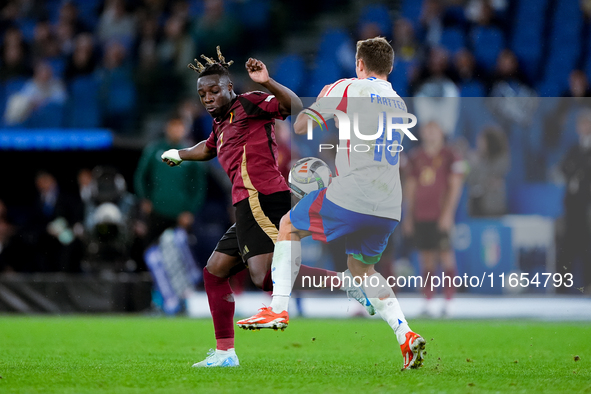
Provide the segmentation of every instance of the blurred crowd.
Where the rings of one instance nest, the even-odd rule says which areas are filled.
[[[272,2],[265,0],[227,1],[219,0],[47,0],[10,0],[2,3],[0,11],[0,105],[3,109],[3,125],[11,127],[108,127],[120,132],[135,132],[140,119],[156,109],[165,112],[188,96],[194,96],[194,77],[186,65],[201,53],[212,53],[219,44],[229,58],[242,58],[252,51],[264,49],[277,44],[283,34],[282,20],[292,24],[288,19],[272,18],[272,14],[290,8],[290,1]]]
[[[142,121],[155,111],[167,112],[186,97],[195,96],[193,76],[185,66],[201,53],[212,53],[219,44],[227,57],[241,62],[254,53],[282,53],[270,66],[277,78],[302,96],[314,97],[324,84],[352,74],[355,40],[381,35],[392,41],[396,54],[395,71],[390,79],[400,96],[470,97],[589,96],[588,78],[591,63],[588,2],[572,0],[421,0],[376,1],[362,7],[353,2],[331,0],[316,4],[308,0],[295,4],[288,1],[250,0],[12,0],[4,2],[0,10],[0,105],[3,109],[2,124],[8,127],[109,127],[120,132],[141,132]],[[314,17],[335,15],[335,11],[355,13],[358,21],[319,31],[314,23]],[[310,39],[298,50],[285,50],[287,41],[312,30],[320,39]],[[236,74],[244,74],[236,65]]]

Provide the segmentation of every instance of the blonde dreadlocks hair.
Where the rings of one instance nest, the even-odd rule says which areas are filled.
[[[202,54],[201,56],[207,63],[204,65],[196,59],[194,58],[195,64],[192,63],[188,64],[188,67],[199,74],[199,77],[215,74],[222,75],[229,75],[228,68],[235,62],[231,60],[232,61],[227,62],[222,54],[219,46],[216,47],[218,58],[218,62]]]

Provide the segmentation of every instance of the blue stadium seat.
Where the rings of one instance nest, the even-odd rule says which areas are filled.
[[[5,111],[6,105],[6,96],[4,84],[3,82],[0,82],[0,119],[2,119]]]
[[[520,67],[530,80],[536,80],[540,72],[540,62],[542,54],[542,49],[537,36],[534,41],[534,38],[529,43],[519,44],[513,44],[512,48],[518,59]]]
[[[393,89],[397,92],[399,96],[404,97],[408,97],[409,94],[408,89],[408,82],[410,69],[413,65],[412,61],[403,60],[399,60],[395,58],[394,67],[388,78],[392,85]]]
[[[269,24],[270,18],[271,5],[269,0],[245,0],[247,1],[242,1],[237,5],[236,16],[244,27],[248,29],[254,29],[258,30],[263,29]]]
[[[422,1],[414,0],[403,0],[401,15],[402,17],[407,19],[412,22],[416,30],[419,26],[419,22],[420,16],[422,9]]]
[[[4,89],[5,97],[7,98],[11,96],[11,95],[20,91],[24,86],[28,80],[28,79],[23,77],[20,77],[16,78],[12,78],[6,81],[4,85]]]
[[[59,18],[59,11],[62,5],[60,0],[50,0],[45,2],[45,7],[49,21],[51,24],[55,24],[58,22]]]
[[[25,122],[25,127],[30,128],[59,128],[63,127],[65,104],[50,103],[35,110]]]
[[[342,46],[352,42],[350,35],[344,30],[338,29],[330,29],[323,33],[320,39],[320,44],[318,48],[317,57],[321,59],[336,59],[338,55],[337,53]]]
[[[554,79],[561,82],[565,87],[568,80],[568,76],[571,71],[576,68],[579,56],[579,50],[580,46],[578,45],[568,44],[566,43],[562,46],[558,46],[552,49],[546,65],[545,75],[545,79]]]
[[[535,23],[535,24],[544,22],[544,14],[546,11],[550,0],[517,0],[517,6],[515,12],[515,27],[522,24]]]
[[[293,54],[291,55],[286,55],[279,58],[275,61],[273,76],[278,82],[286,86],[298,94],[300,94],[305,78],[305,64],[303,59],[298,54]]]
[[[471,36],[474,54],[476,60],[480,66],[490,71],[495,66],[498,55],[505,46],[505,40],[503,32],[499,28],[493,27],[476,26],[471,32]]]
[[[347,66],[354,67],[354,49],[351,37],[345,30],[337,29],[329,29],[322,34],[315,61],[315,68],[311,71],[310,82],[305,91],[306,95],[316,97],[324,86],[339,79],[347,77],[353,77],[351,69],[346,69]],[[352,59],[343,59],[343,53],[348,53],[347,51],[343,51],[348,45],[351,50]]]
[[[408,84],[407,80],[403,77],[401,78],[397,77],[389,79],[391,83],[393,89],[399,96],[404,98],[409,96],[408,88]]]
[[[89,28],[94,29],[98,22],[100,15],[99,13],[103,0],[73,0],[77,7],[79,14],[80,18]]]
[[[108,97],[109,97],[107,111],[111,114],[118,114],[125,113],[134,109],[136,101],[136,94],[135,87],[131,80],[127,79],[116,79],[118,80],[113,80],[109,90]]]
[[[59,78],[63,78],[65,72],[66,64],[66,60],[62,57],[56,57],[52,58],[49,58],[45,60],[48,62],[52,69],[54,77]]]
[[[591,80],[591,29],[589,29],[588,28],[586,38],[585,36],[585,41],[587,45],[585,49],[586,49],[586,57],[584,60],[584,65],[586,73],[589,79]]]
[[[543,41],[539,38],[543,37],[545,25],[545,15],[548,5],[548,0],[520,0],[517,4],[513,28],[512,40],[509,47],[514,51],[520,62],[521,67],[528,77],[533,80],[537,79],[540,71],[540,63]]]
[[[312,70],[309,84],[306,88],[306,97],[316,97],[325,85],[330,84],[344,77],[340,68],[334,59],[324,58],[322,59],[318,59],[316,63],[316,67]]]
[[[22,34],[23,37],[26,42],[32,42],[34,38],[34,30],[37,23],[37,21],[32,19],[26,19],[22,18],[22,19],[17,20],[17,25]]]
[[[66,126],[73,128],[92,128],[101,126],[101,122],[99,100],[99,84],[96,76],[84,76],[73,79],[69,85],[69,90],[70,94],[67,109],[67,113]]]
[[[455,26],[463,28],[470,24],[466,18],[466,14],[465,9],[462,5],[448,5],[444,12],[444,18],[446,26]]]
[[[189,4],[189,8],[188,12],[190,17],[193,18],[197,18],[203,14],[204,10],[204,2],[202,1],[190,1]]]
[[[553,78],[552,79],[548,79],[541,82],[537,84],[536,89],[540,97],[557,97],[561,95],[565,89],[565,81],[560,81]]]
[[[382,35],[390,36],[392,31],[392,24],[391,20],[389,16],[389,10],[385,5],[381,4],[372,4],[364,7],[361,11],[361,15],[358,21],[358,26],[361,26],[365,24],[370,23],[376,24],[379,28]]]
[[[564,23],[564,26],[560,27],[564,29],[568,29],[570,25],[577,22],[577,20],[583,17],[580,7],[580,0],[557,0],[554,9],[554,20]]]
[[[583,17],[580,11],[578,1],[574,0],[557,0],[553,16],[551,33],[549,41],[549,47],[548,60],[545,68],[544,77],[545,88],[551,87],[558,95],[568,88],[568,77],[570,72],[577,67],[580,55],[581,47],[581,34],[583,27]]]
[[[101,113],[103,117],[103,125],[109,127],[122,131],[129,131],[135,120],[136,98],[136,89],[129,69],[123,67],[102,74],[100,91],[101,97]]]
[[[457,28],[447,28],[443,30],[440,41],[440,44],[448,50],[453,54],[466,46],[465,42],[465,38],[464,34],[462,30]]]
[[[477,81],[472,81],[470,82],[461,84],[459,88],[460,88],[460,97],[486,97],[486,90],[484,86],[481,82]]]

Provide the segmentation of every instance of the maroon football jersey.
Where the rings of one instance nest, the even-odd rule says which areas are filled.
[[[453,173],[461,173],[463,168],[457,164],[463,162],[452,149],[445,147],[435,156],[430,156],[426,154],[422,147],[418,147],[411,154],[409,158],[409,175],[413,177],[417,180],[417,186],[415,198],[413,215],[415,220],[419,222],[428,221],[437,221],[441,214],[445,196],[448,190],[449,180],[449,176]]]
[[[256,91],[238,95],[232,104],[226,115],[216,118],[213,123],[213,130],[206,142],[206,146],[217,151],[218,160],[232,182],[232,203],[235,204],[257,192],[267,195],[277,192],[290,190],[278,167],[278,152],[274,129],[275,125],[275,119],[284,119],[279,110],[279,103],[275,96],[262,92]]]

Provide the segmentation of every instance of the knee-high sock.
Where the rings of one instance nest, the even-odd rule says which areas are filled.
[[[309,290],[323,289],[326,282],[326,287],[331,286],[336,289],[341,288],[341,277],[337,272],[320,268],[312,267],[304,265],[301,265],[299,273],[294,284],[293,289],[298,290],[304,289]],[[273,291],[273,286],[271,270],[269,270],[264,280],[262,290],[267,291]],[[302,278],[306,278],[304,282]]]
[[[274,253],[271,267],[273,284],[273,299],[270,306],[275,313],[279,313],[283,311],[287,311],[292,288],[301,266],[301,241],[278,241],[275,245]]]
[[[423,293],[424,294],[426,299],[429,300],[433,298],[435,290],[432,290],[431,284],[432,278],[436,273],[437,272],[424,270],[422,274],[423,282],[424,282]],[[427,278],[429,279],[429,283],[427,283]]]
[[[231,287],[229,283],[229,278],[221,278],[213,275],[205,267],[203,270],[205,290],[207,294],[209,305],[213,320],[216,340],[216,349],[221,350],[226,350],[234,348],[234,325],[233,320],[235,309],[235,304]]]
[[[445,296],[446,299],[449,300],[453,298],[455,294],[456,290],[455,286],[452,285],[454,284],[450,282],[449,285],[444,287],[443,292]],[[450,270],[444,270],[444,275],[449,277],[453,279],[457,274],[457,271],[454,269]]]
[[[386,321],[395,332],[399,344],[403,344],[406,340],[405,335],[410,329],[406,321],[397,299],[394,293],[384,277],[380,273],[375,273],[367,278],[364,288],[370,301],[378,312],[382,319]],[[370,284],[372,283],[371,277],[378,277],[377,286],[373,287]],[[376,283],[375,278],[373,282]]]

